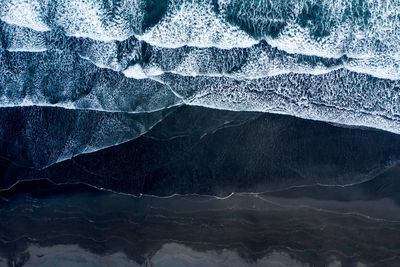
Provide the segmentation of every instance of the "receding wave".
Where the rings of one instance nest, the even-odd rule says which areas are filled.
[[[132,112],[151,112],[183,103],[221,109],[283,113],[303,118],[333,122],[347,125],[366,126],[399,133],[400,79],[399,35],[396,30],[400,26],[398,17],[400,5],[396,1],[376,2],[363,0],[349,1],[274,1],[185,1],[181,0],[159,1],[84,1],[80,0],[58,1],[26,1],[7,0],[0,4],[1,33],[0,64],[1,81],[0,106],[48,105],[69,108]]]

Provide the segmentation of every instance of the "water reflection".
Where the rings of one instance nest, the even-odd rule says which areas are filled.
[[[104,191],[81,185],[67,185],[57,186],[45,181],[20,183],[11,190],[1,192],[4,199],[0,205],[0,265],[53,266],[128,266],[141,265],[174,266],[341,266],[371,265],[384,266],[399,264],[400,246],[400,208],[395,198],[389,196],[373,199],[366,196],[344,199],[339,196],[347,191],[359,189],[333,187],[326,188],[325,197],[306,195],[314,189],[295,188],[284,191],[260,194],[234,194],[226,198],[194,195],[159,198],[150,196],[135,197]]]

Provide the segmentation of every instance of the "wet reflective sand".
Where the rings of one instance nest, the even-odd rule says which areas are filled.
[[[198,195],[184,196],[177,195],[164,198],[149,196],[136,197],[98,190],[82,185],[55,186],[46,181],[18,184],[13,190],[2,194],[6,200],[1,201],[0,241],[0,264],[36,266],[92,266],[113,264],[117,266],[147,265],[164,266],[266,266],[322,266],[326,265],[341,266],[394,266],[400,263],[400,212],[399,202],[392,198],[361,200],[334,200],[345,188],[326,188],[325,200],[311,197],[304,192],[289,192],[254,194],[235,194],[225,198]],[[35,189],[35,183],[39,190],[32,194],[25,191]]]

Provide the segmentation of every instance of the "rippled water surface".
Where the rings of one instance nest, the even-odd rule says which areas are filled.
[[[400,2],[396,0],[27,0],[0,0],[0,266],[370,266],[400,266]]]

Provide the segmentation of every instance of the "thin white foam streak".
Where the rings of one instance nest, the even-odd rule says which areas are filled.
[[[51,166],[67,160],[71,160],[71,159],[80,155],[88,154],[92,153],[108,148],[117,146],[131,141],[139,138],[148,132],[156,126],[161,122],[174,111],[172,110],[171,112],[166,114],[159,119],[151,125],[147,127],[140,132],[135,134],[135,136],[119,142],[115,142],[111,145],[107,145],[91,147],[92,148],[88,149],[88,144],[87,144],[85,149],[84,149],[79,153],[74,154],[69,157],[59,157],[55,162],[51,162],[51,163],[38,169],[39,170],[43,170],[50,167]]]
[[[36,156],[42,160],[34,159],[38,162],[34,166],[26,167],[30,169],[43,170],[53,165],[83,154],[93,153],[103,149],[123,144],[138,138],[145,134],[152,129],[176,110],[173,108],[169,108],[164,111],[154,112],[148,112],[140,114],[129,114],[123,115],[111,113],[105,114],[101,113],[95,116],[88,114],[88,118],[95,118],[97,120],[106,116],[101,126],[94,127],[88,127],[88,134],[92,134],[92,136],[83,140],[79,139],[81,136],[76,136],[76,131],[80,131],[79,125],[76,125],[66,138],[57,135],[49,137],[61,145],[57,149],[53,148],[53,152],[49,154],[41,154],[39,147]],[[118,133],[112,133],[117,125],[123,125]],[[79,112],[76,113],[79,119],[86,115]],[[56,124],[51,127],[61,127]],[[15,165],[22,166],[17,161]],[[114,138],[106,138],[111,135]],[[50,123],[55,123],[51,119]],[[36,140],[33,145],[37,145]],[[81,120],[78,121],[85,121],[85,119]],[[85,125],[88,125],[86,121]],[[54,138],[60,138],[59,140]],[[71,143],[71,137],[73,141]]]
[[[13,108],[36,107],[42,107],[55,108],[59,108],[67,110],[82,111],[89,111],[109,113],[135,114],[149,114],[162,111],[176,107],[182,106],[183,104],[182,103],[178,103],[168,106],[164,108],[160,108],[156,109],[139,111],[126,111],[122,110],[104,109],[89,108],[75,107],[74,105],[70,104],[64,104],[58,103],[54,104],[50,104],[46,102],[39,103],[35,103],[31,101],[24,101],[20,104],[0,104],[0,109],[5,108]]]
[[[302,204],[301,202],[297,204],[284,204],[284,199],[262,196],[266,193],[254,192],[232,193],[224,197],[205,194],[197,194],[193,193],[189,194],[179,194],[177,193],[165,196],[161,196],[149,194],[142,194],[136,195],[117,191],[82,182],[57,183],[48,178],[39,178],[37,179],[25,179],[17,182],[5,189],[0,189],[0,192],[11,190],[20,183],[44,180],[49,182],[54,185],[58,186],[67,185],[81,185],[101,191],[107,192],[132,198],[137,199],[147,198],[152,199],[174,199],[189,198],[193,201],[200,203],[204,201],[209,201],[213,200],[222,201],[228,201],[236,197],[253,198],[258,199],[271,205],[281,209],[306,209],[313,210],[317,212],[329,213],[339,215],[350,216],[354,216],[369,220],[391,223],[400,223],[400,220],[396,220],[385,218],[381,218],[373,216],[357,211],[342,211],[310,205]],[[364,201],[365,204],[374,203],[373,201]],[[4,200],[9,202],[9,198]],[[324,205],[324,200],[320,202]],[[337,203],[342,203],[341,201],[337,201]]]
[[[400,223],[400,220],[395,220],[384,218],[380,218],[376,216],[372,216],[358,211],[352,211],[342,212],[330,209],[317,207],[316,206],[301,204],[290,204],[292,205],[279,203],[272,201],[272,200],[262,196],[259,194],[257,194],[256,197],[262,200],[271,204],[274,204],[283,208],[294,209],[302,209],[300,208],[310,209],[319,212],[328,213],[338,215],[353,216],[360,217],[365,219],[370,220],[381,222],[394,223]],[[370,204],[374,202],[372,201],[365,201],[364,200],[365,204]],[[346,202],[346,206],[348,206],[350,202]],[[276,201],[279,201],[278,197]],[[322,203],[326,201],[321,201]],[[340,201],[337,202],[340,203]]]

